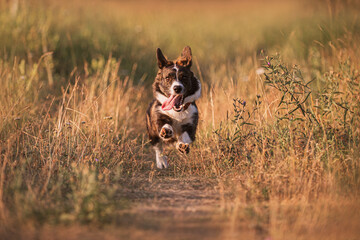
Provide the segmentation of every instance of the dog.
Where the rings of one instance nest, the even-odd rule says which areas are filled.
[[[176,60],[170,61],[164,56],[159,47],[156,51],[158,70],[153,86],[154,99],[150,104],[146,113],[146,124],[150,142],[155,151],[157,168],[161,169],[168,168],[167,157],[163,155],[163,147],[168,145],[175,144],[178,151],[183,154],[188,154],[190,150],[190,144],[194,141],[199,118],[198,109],[195,102],[201,95],[201,82],[196,78],[191,70],[192,62],[192,55],[190,46],[186,46],[183,50],[180,56]]]

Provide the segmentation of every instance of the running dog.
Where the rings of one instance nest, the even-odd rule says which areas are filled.
[[[176,60],[170,61],[164,56],[159,47],[157,50],[157,64],[159,69],[153,85],[154,100],[150,104],[147,110],[146,119],[147,129],[150,141],[155,151],[157,168],[168,168],[167,157],[163,155],[163,147],[167,145],[174,144],[179,152],[185,154],[189,153],[190,149],[189,145],[194,141],[198,122],[198,109],[195,102],[201,95],[201,82],[196,78],[191,70],[192,60],[191,48],[187,46],[183,50],[180,56]]]

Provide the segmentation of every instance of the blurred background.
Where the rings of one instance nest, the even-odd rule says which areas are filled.
[[[210,74],[210,68],[227,64],[236,68],[236,65],[248,60],[257,61],[261,50],[266,50],[270,55],[278,51],[284,57],[315,68],[319,70],[326,68],[326,64],[317,62],[313,58],[319,55],[332,55],[332,46],[348,44],[350,39],[355,41],[359,36],[359,2],[354,0],[284,1],[279,0],[271,1],[140,1],[98,1],[94,0],[86,1],[45,1],[1,0],[2,13],[1,18],[1,57],[3,61],[10,61],[16,57],[33,62],[46,52],[53,52],[51,70],[56,78],[67,75],[76,69],[81,72],[85,63],[89,66],[88,70],[93,72],[98,64],[104,62],[110,57],[121,60],[120,74],[126,75],[133,71],[135,83],[143,79],[150,82],[155,74],[155,48],[160,47],[171,58],[176,58],[184,46],[189,44],[193,49],[193,53],[201,66],[205,75]]]

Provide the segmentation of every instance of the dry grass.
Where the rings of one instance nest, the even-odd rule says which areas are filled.
[[[5,239],[93,238],[230,239],[355,239],[360,237],[359,179],[360,139],[359,34],[358,7],[356,2],[304,5],[300,2],[276,1],[272,7],[260,0],[254,3],[212,2],[204,6],[204,2],[180,4],[156,3],[133,3],[116,1],[65,2],[45,1],[41,3],[18,1],[2,2],[0,6],[0,42],[3,47],[0,57],[0,79],[3,90],[0,94],[0,236]],[[184,45],[192,46],[194,57],[194,70],[202,82],[203,92],[199,103],[200,119],[197,137],[189,156],[182,156],[171,149],[167,150],[170,157],[170,169],[159,171],[154,164],[154,156],[145,133],[144,114],[151,97],[150,86],[155,73],[155,49],[160,46],[170,58],[175,58]]]

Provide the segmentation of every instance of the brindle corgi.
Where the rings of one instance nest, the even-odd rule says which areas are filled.
[[[158,47],[157,52],[157,63],[159,69],[153,85],[153,93],[155,98],[149,106],[146,115],[146,123],[150,141],[155,151],[157,168],[168,168],[167,157],[162,155],[163,150],[163,146],[170,144],[175,144],[178,151],[184,154],[189,152],[190,148],[189,145],[194,141],[198,122],[198,109],[195,102],[201,95],[201,86],[200,81],[196,78],[191,70],[192,60],[191,48],[187,46],[183,50],[180,57],[173,61],[169,61]]]

